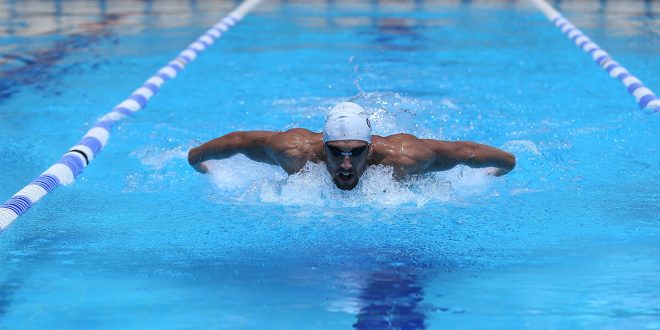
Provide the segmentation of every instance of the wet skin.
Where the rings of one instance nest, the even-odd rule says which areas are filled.
[[[476,168],[491,167],[496,168],[490,174],[498,176],[508,173],[515,167],[515,157],[509,153],[486,145],[464,141],[453,142],[428,139],[421,139],[409,134],[397,134],[384,137],[372,135],[372,143],[356,140],[332,141],[324,143],[322,133],[316,133],[305,129],[297,128],[283,132],[261,131],[233,132],[205,143],[190,150],[188,156],[189,164],[200,172],[205,173],[209,171],[203,161],[227,158],[240,153],[255,161],[281,166],[289,174],[298,173],[308,162],[319,163],[323,162],[337,187],[344,190],[352,190],[358,183],[360,177],[369,165],[383,165],[393,167],[395,179],[403,179],[409,175],[448,170],[460,164]]]

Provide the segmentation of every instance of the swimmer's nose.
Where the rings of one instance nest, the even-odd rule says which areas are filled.
[[[344,156],[344,157],[340,166],[343,170],[350,170],[352,166],[349,159],[349,156]]]

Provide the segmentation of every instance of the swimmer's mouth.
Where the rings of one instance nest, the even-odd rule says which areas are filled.
[[[346,182],[350,181],[354,178],[354,174],[350,172],[340,172],[337,174],[337,178],[341,181],[345,181]]]

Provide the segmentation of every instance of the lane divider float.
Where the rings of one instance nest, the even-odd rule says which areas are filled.
[[[35,203],[60,185],[69,185],[81,173],[107,144],[112,126],[117,122],[129,116],[146,107],[150,98],[154,96],[167,81],[174,78],[201,53],[209,47],[227,31],[245,17],[262,0],[246,0],[214,25],[150,78],[127,98],[116,106],[113,110],[102,116],[88,132],[67,152],[54,164],[29,184],[15,194],[0,206],[0,233],[4,230]]]
[[[619,80],[625,85],[629,93],[634,96],[640,108],[650,110],[656,112],[660,112],[660,99],[646,86],[641,81],[615,60],[559,12],[550,5],[545,0],[530,0],[540,10],[544,13],[547,18],[581,49],[592,57],[595,63],[608,72],[610,76]]]

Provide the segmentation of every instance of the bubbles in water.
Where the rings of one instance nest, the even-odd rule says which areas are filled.
[[[144,148],[133,151],[131,156],[137,157],[141,164],[148,166],[148,170],[128,174],[125,178],[123,192],[159,192],[168,189],[176,189],[184,180],[179,173],[179,169],[185,166],[187,167],[187,163],[182,163],[179,161],[187,159],[187,147],[183,146],[179,146],[174,148],[162,148],[153,146],[149,146]]]
[[[538,156],[542,154],[535,143],[529,140],[513,140],[505,143],[502,148],[511,152],[520,153],[524,152],[529,153],[533,153],[531,154]]]
[[[167,149],[150,146],[142,149],[137,150],[131,153],[132,156],[136,156],[142,164],[148,165],[151,169],[158,170],[162,169],[166,165],[175,159],[187,158],[187,151],[181,146],[177,147],[173,149]]]
[[[286,178],[287,174],[279,167],[253,161],[242,155],[238,155],[224,160],[212,161],[207,162],[213,183],[221,190],[228,191],[235,191],[247,188],[251,183],[263,180],[282,180]]]
[[[342,191],[335,186],[324,164],[309,163],[298,173],[288,176],[279,167],[256,163],[243,156],[236,156],[226,160],[212,162],[210,167],[213,183],[223,192],[229,192],[233,199],[245,202],[266,203],[273,203],[285,205],[305,205],[335,207],[357,207],[367,205],[378,207],[386,207],[410,204],[420,207],[430,202],[450,202],[454,196],[462,197],[485,194],[489,189],[493,179],[486,175],[484,170],[478,170],[460,167],[447,172],[418,175],[403,181],[394,180],[392,167],[374,166],[368,168],[360,179],[358,186],[353,191]]]
[[[458,108],[450,99],[444,98],[440,104],[436,104],[431,100],[414,98],[391,92],[368,92],[360,91],[358,95],[350,97],[322,98],[307,97],[296,99],[279,99],[272,102],[277,113],[284,113],[289,114],[291,118],[280,128],[283,130],[295,127],[302,127],[315,131],[320,131],[326,114],[336,104],[347,101],[354,102],[362,106],[367,112],[372,124],[373,134],[385,136],[400,133],[410,133],[422,138],[442,138],[442,132],[445,122],[449,120],[448,111],[454,111]]]
[[[426,116],[428,107],[432,107],[431,101],[424,100],[406,97],[397,93],[361,92],[359,95],[351,100],[363,106],[367,111],[373,125],[373,134],[382,135],[388,135],[400,133],[407,133],[416,135],[424,138],[433,137],[438,138],[432,130],[426,128],[431,125],[423,125],[423,118],[431,118]]]
[[[367,205],[378,207],[389,207],[407,204],[419,207],[432,202],[444,203],[462,201],[471,196],[491,196],[493,183],[499,180],[487,175],[487,169],[472,169],[460,166],[450,171],[414,176],[403,181],[394,180],[391,168],[383,166],[370,167],[362,176],[357,187],[351,191],[342,191],[335,186],[324,164],[309,164],[300,172],[289,176],[279,167],[255,162],[242,155],[237,155],[228,159],[208,162],[210,177],[217,190],[218,198],[212,199],[224,201],[230,200],[251,203],[274,203],[284,205],[308,205],[332,207],[357,207]],[[280,108],[280,112],[291,115],[293,121],[282,128],[303,127],[318,131],[320,127],[311,127],[311,123],[320,122],[326,111],[339,102],[350,100],[361,104],[367,111],[373,122],[374,134],[385,136],[403,132],[413,134],[419,137],[440,138],[443,119],[434,114],[438,108],[449,110],[458,108],[450,99],[443,99],[442,104],[435,104],[429,100],[413,98],[390,92],[361,92],[353,98],[317,98],[285,99],[273,101],[273,106]],[[127,178],[128,191],[160,190],[176,179],[169,174],[181,175],[181,171],[175,167],[181,167],[192,171],[185,162],[189,145],[183,145],[173,148],[146,147],[132,153],[152,171],[132,175]],[[531,141],[511,141],[507,146],[511,148],[538,151]]]

